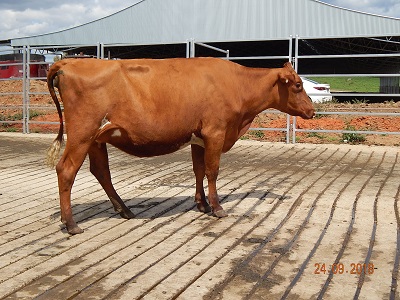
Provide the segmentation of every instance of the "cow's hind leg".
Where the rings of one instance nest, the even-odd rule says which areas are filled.
[[[112,203],[114,207],[115,211],[119,213],[122,218],[129,219],[134,218],[134,215],[124,203],[113,187],[111,180],[107,150],[105,143],[93,143],[89,150],[90,168],[91,173],[95,176],[105,191],[107,195]]]
[[[191,145],[193,168],[194,174],[195,172],[196,184],[195,201],[197,205],[198,210],[205,213],[211,212],[211,208],[207,202],[204,191],[204,187],[203,183],[205,175],[204,150],[204,148],[200,146],[196,145]]]
[[[61,220],[66,226],[68,233],[73,234],[78,234],[84,231],[80,228],[79,228],[73,218],[71,206],[71,191],[76,175],[84,160],[86,156],[88,147],[83,144],[79,147],[75,146],[71,146],[68,140],[63,154],[56,167],[59,188],[60,200]]]

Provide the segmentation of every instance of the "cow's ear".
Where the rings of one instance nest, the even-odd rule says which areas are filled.
[[[290,62],[286,62],[284,65],[284,68],[286,68],[291,71],[294,71],[292,64]]]
[[[287,84],[290,82],[291,78],[291,74],[288,72],[284,70],[283,71],[279,73],[279,79],[282,83]]]
[[[280,78],[281,82],[287,84],[292,81],[294,82],[294,78],[293,74],[294,70],[292,65],[290,62],[286,62],[283,67],[281,72],[280,73]]]

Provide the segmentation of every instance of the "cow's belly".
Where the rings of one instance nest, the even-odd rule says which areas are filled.
[[[99,143],[108,143],[129,154],[141,157],[149,157],[162,155],[172,153],[189,145],[194,144],[204,147],[204,143],[202,139],[193,134],[180,137],[175,137],[175,139],[169,142],[162,137],[160,139],[148,140],[144,141],[141,139],[136,140],[129,136],[124,129],[109,126],[109,128],[102,128],[95,140]]]
[[[124,143],[124,144],[112,142],[110,144],[127,153],[139,157],[149,157],[163,155],[175,152],[182,148],[178,145],[171,145],[159,144],[155,143],[151,145],[149,144],[145,145],[129,144]]]

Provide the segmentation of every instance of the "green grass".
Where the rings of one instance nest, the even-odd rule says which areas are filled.
[[[264,137],[264,132],[261,130],[250,130],[252,131],[248,131],[249,135],[251,135],[251,136],[256,138],[261,139]]]
[[[367,138],[363,135],[358,133],[344,133],[343,132],[342,137],[343,142],[344,142],[352,144],[359,144],[365,141],[366,139]],[[354,126],[348,125],[344,129],[344,130],[351,131],[355,131],[356,129]]]
[[[358,92],[370,93],[379,92],[380,84],[380,79],[377,77],[311,77],[309,78],[320,83],[326,83],[330,84],[331,90],[335,91]]]
[[[7,114],[9,115],[0,114],[0,121],[15,121],[22,120],[23,118],[23,114],[21,113],[17,113],[13,114]],[[34,118],[45,114],[46,113],[35,111],[36,110],[31,110],[30,109],[29,114],[30,119]]]

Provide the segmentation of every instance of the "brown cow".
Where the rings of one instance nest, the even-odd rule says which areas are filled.
[[[106,142],[130,154],[141,157],[147,157],[171,153],[191,143],[193,166],[196,179],[195,201],[200,212],[213,212],[216,217],[223,217],[227,215],[220,205],[217,193],[216,185],[221,153],[227,152],[248,129],[256,115],[269,107],[308,119],[314,117],[314,109],[304,89],[300,78],[289,63],[278,69],[264,69],[248,68],[232,62],[213,58],[191,58],[158,60],[146,59],[109,61],[93,59],[67,59],[57,62],[50,68],[47,79],[49,90],[57,108],[60,120],[59,133],[48,153],[48,161],[53,167],[57,160],[63,137],[63,119],[60,105],[53,86],[58,88],[64,106],[67,140],[64,152],[56,166],[60,197],[61,219],[70,234],[82,233],[73,218],[71,208],[71,190],[75,177],[88,153],[90,161],[90,170],[105,190],[115,209],[124,218],[134,218],[133,214],[125,205],[113,187],[110,175]],[[211,206],[207,203],[202,182],[206,175],[208,182],[208,199]]]

